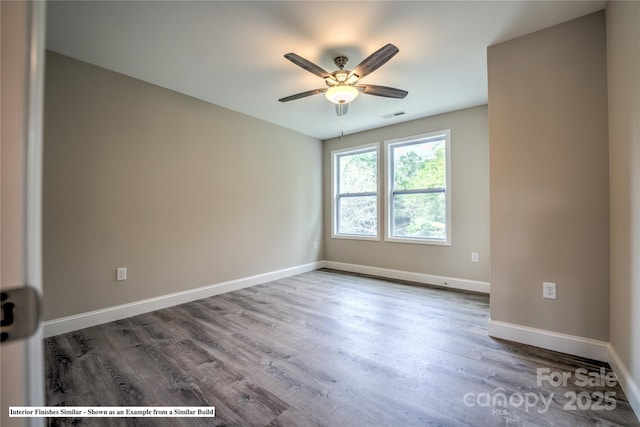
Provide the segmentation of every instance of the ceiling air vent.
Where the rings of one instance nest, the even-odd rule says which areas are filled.
[[[384,119],[389,119],[395,117],[401,116],[407,113],[403,112],[405,111],[400,111],[398,112],[385,114],[381,116]]]

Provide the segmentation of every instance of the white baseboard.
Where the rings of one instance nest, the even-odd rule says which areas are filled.
[[[489,282],[447,277],[428,274],[404,271],[361,265],[351,264],[332,261],[325,261],[324,264],[326,268],[381,277],[427,284],[456,289],[472,291],[489,294],[490,292],[490,286]]]
[[[621,360],[618,354],[611,344],[609,344],[609,363],[616,374],[618,381],[626,396],[635,414],[640,418],[640,388],[638,384],[631,375],[624,363]]]
[[[170,294],[107,308],[51,320],[43,322],[43,334],[45,338],[105,323],[196,300],[272,281],[315,270],[324,266],[324,262],[320,261],[303,265],[252,276]]]
[[[560,333],[503,322],[490,319],[488,325],[488,335],[494,337],[565,353],[602,361],[608,362],[609,346],[607,342],[582,337]]]
[[[339,270],[395,279],[435,285],[478,292],[489,293],[489,283],[438,276],[351,264],[327,261],[319,261],[303,265],[202,287],[97,310],[43,322],[43,334],[45,338],[117,320],[184,303],[244,288],[303,273],[325,267]]]

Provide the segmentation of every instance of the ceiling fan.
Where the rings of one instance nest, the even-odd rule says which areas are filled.
[[[286,53],[284,57],[304,69],[324,79],[327,87],[310,90],[279,99],[280,102],[286,102],[321,93],[325,93],[325,97],[335,104],[337,116],[344,116],[348,110],[348,103],[355,99],[360,92],[371,95],[401,99],[405,98],[408,92],[397,88],[375,85],[358,84],[360,80],[383,65],[400,51],[394,44],[387,44],[366,58],[355,67],[353,71],[345,70],[344,66],[348,63],[348,58],[344,56],[339,56],[334,59],[334,63],[339,69],[331,73],[294,53]]]

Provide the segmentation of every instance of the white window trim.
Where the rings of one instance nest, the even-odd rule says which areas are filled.
[[[445,129],[443,130],[384,141],[384,196],[385,232],[384,241],[390,242],[447,246],[451,246],[452,223],[451,218],[452,193],[451,178],[451,129]],[[446,235],[445,239],[414,238],[406,237],[397,237],[391,235],[392,227],[392,178],[390,161],[391,157],[391,147],[397,144],[413,142],[445,135],[446,188],[445,193],[446,223]]]
[[[381,215],[382,205],[381,181],[382,172],[380,142],[367,144],[335,150],[331,151],[331,222],[332,238],[356,240],[377,241],[381,241],[381,229],[382,219]],[[377,227],[375,236],[339,233],[337,232],[338,222],[337,214],[338,214],[337,206],[338,184],[337,180],[336,161],[338,156],[346,153],[355,154],[375,150],[377,162],[377,186],[376,190],[377,200],[377,206],[376,210],[377,220]]]

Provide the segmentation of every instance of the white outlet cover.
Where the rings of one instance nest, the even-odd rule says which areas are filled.
[[[556,283],[550,282],[543,282],[543,298],[548,299],[557,299],[556,288]]]

